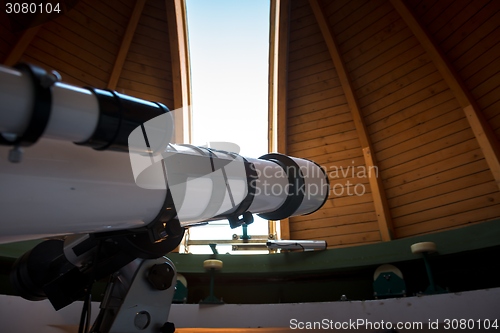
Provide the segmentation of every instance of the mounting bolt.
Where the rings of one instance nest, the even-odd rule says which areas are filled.
[[[22,160],[23,155],[23,151],[20,146],[15,146],[10,150],[9,151],[8,160],[12,163],[20,163]]]
[[[137,329],[142,330],[146,329],[149,325],[151,321],[151,317],[149,313],[146,311],[142,311],[137,313],[134,319],[134,324]]]
[[[165,290],[171,287],[173,278],[175,274],[173,267],[167,263],[157,264],[153,265],[149,271],[148,277],[147,277],[149,281],[154,288],[158,290]]]

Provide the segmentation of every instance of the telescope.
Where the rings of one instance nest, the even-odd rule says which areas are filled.
[[[86,297],[93,282],[112,274],[115,279],[107,293],[108,299],[94,326],[99,326],[99,332],[128,332],[126,320],[120,317],[134,286],[145,284],[153,285],[156,294],[148,296],[144,303],[152,303],[163,291],[172,297],[175,267],[164,255],[176,248],[182,239],[185,229],[216,220],[227,219],[232,228],[253,222],[252,213],[269,220],[279,220],[293,216],[310,214],[321,208],[329,194],[328,177],[320,166],[309,160],[273,153],[256,158],[244,157],[233,151],[173,142],[175,112],[160,103],[147,101],[113,91],[94,88],[82,88],[63,83],[58,75],[29,64],[18,64],[13,68],[0,66],[0,242],[4,243],[32,239],[49,238],[18,259],[11,275],[11,282],[21,297],[31,300],[49,299],[56,310]],[[130,326],[153,331],[154,314],[169,312],[163,306],[153,304]],[[109,300],[113,298],[123,299],[119,306]],[[145,282],[138,272],[144,271],[148,278]]]

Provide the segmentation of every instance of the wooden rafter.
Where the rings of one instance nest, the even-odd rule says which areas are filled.
[[[107,88],[112,90],[116,89],[117,84],[121,74],[122,69],[132,41],[140,18],[145,4],[146,0],[137,0],[128,23],[126,30],[123,37],[122,42],[115,61],[114,66],[109,79],[108,83]]]
[[[466,87],[458,73],[439,47],[424,27],[422,26],[413,13],[402,0],[391,0],[391,2],[402,18],[429,55],[446,82],[465,113],[466,117],[475,136],[498,186],[500,189],[500,144],[494,133],[484,117],[480,109],[471,93]]]
[[[354,90],[347,70],[343,60],[340,55],[339,49],[333,33],[327,20],[317,0],[308,0],[312,9],[326,44],[335,67],[352,115],[363,152],[366,168],[370,170],[369,179],[381,237],[383,241],[388,241],[392,239],[393,231],[393,224],[382,181],[375,172],[378,168],[372,144],[368,134]]]
[[[269,93],[268,122],[269,126],[268,137],[268,150],[271,152],[277,152],[286,154],[287,146],[287,82],[288,46],[289,38],[288,33],[290,4],[290,0],[271,0],[270,40],[269,61],[270,65],[269,74]],[[280,221],[280,229],[281,239],[290,239],[289,219],[284,219]]]
[[[190,106],[191,106],[191,90],[187,27],[185,2],[182,0],[166,0],[166,6],[171,57],[174,103],[173,108],[178,110],[175,114],[175,141],[178,143],[187,143],[191,142],[191,124],[192,118]]]
[[[40,25],[27,29],[21,36],[4,61],[4,65],[8,66],[12,66],[19,62],[26,49],[37,34],[41,27]]]

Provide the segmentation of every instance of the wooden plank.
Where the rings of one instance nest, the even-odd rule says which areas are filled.
[[[366,167],[370,170],[370,168],[377,168],[376,160],[372,148],[358,103],[354,94],[354,90],[344,63],[340,55],[340,52],[329,25],[320,6],[316,0],[310,0],[309,2],[319,25],[321,31],[329,50],[346,97],[347,101],[352,113],[353,119],[361,145],[364,154]],[[372,172],[370,172],[370,183],[373,193],[373,199],[382,240],[387,241],[392,239],[392,224],[390,214],[381,179]]]
[[[292,90],[289,85],[288,95],[291,100],[297,98],[302,97],[327,90],[332,90],[337,89],[341,90],[340,83],[337,77],[332,77],[334,78],[329,78],[325,80],[310,84],[297,89]]]
[[[171,71],[171,67],[169,62],[165,61],[160,60],[162,59],[151,58],[146,55],[148,54],[144,54],[130,50],[127,56],[127,62],[132,61],[139,64],[144,63],[145,58],[147,58],[147,65],[153,68],[157,68],[166,71]]]
[[[70,32],[76,37],[72,38],[64,38],[66,39],[80,45],[81,41],[86,41],[95,47],[101,48],[113,54],[118,48],[118,44],[110,41],[101,35],[89,29],[85,26],[73,20],[70,16],[64,15],[58,17],[53,21],[47,22],[46,25],[52,27],[55,33],[59,33],[59,29],[63,32],[65,30]]]
[[[407,29],[406,25],[403,20],[401,20],[397,12],[393,10],[382,20],[376,22],[360,35],[358,40],[349,40],[342,46],[343,53],[346,59],[353,59],[358,57],[369,50],[375,47],[380,43],[384,41],[403,30]],[[360,38],[364,36],[364,40]]]
[[[424,28],[420,24],[402,0],[391,0],[391,2],[413,32],[422,45],[430,55],[438,69],[441,73],[463,109],[466,115],[470,125],[482,150],[499,188],[500,188],[500,143],[489,125],[484,119],[482,114],[476,102],[461,80],[458,74],[448,61]]]
[[[484,109],[484,113],[489,122],[492,127],[496,129],[497,128],[493,123],[493,118],[498,117],[499,114],[500,116],[500,99],[493,104]]]
[[[339,151],[335,151],[327,154],[322,151],[318,152],[314,150],[309,150],[301,154],[301,157],[304,158],[312,159],[319,164],[336,162],[336,161],[348,159],[361,158],[362,156],[362,151],[357,146],[356,148]]]
[[[391,136],[404,131],[412,125],[421,123],[439,115],[435,110],[446,110],[444,111],[460,108],[451,91],[447,90],[402,110],[369,125],[368,128],[374,143],[379,142]]]
[[[163,69],[152,67],[146,64],[142,63],[138,63],[127,59],[123,67],[123,71],[128,71],[136,73],[141,73],[148,76],[157,78],[162,79],[169,80],[172,74],[171,71],[171,67]]]
[[[456,215],[479,208],[482,208],[487,211],[488,207],[496,205],[500,200],[500,193],[497,189],[496,184],[492,182],[488,188],[484,195],[467,199],[427,210],[421,211],[417,213],[396,218],[394,218],[395,224],[399,227],[413,224],[417,224],[419,225],[424,222],[446,217],[452,215]],[[493,217],[498,217],[498,211],[495,211],[496,216]],[[437,223],[435,223],[436,227]]]
[[[471,89],[471,92],[479,99],[488,94],[492,92],[498,92],[498,88],[500,87],[500,80],[498,76],[498,75],[493,75],[490,77],[485,77],[485,81],[482,82],[477,86]],[[495,69],[495,70],[494,74],[498,74],[498,69]]]
[[[378,232],[378,225],[376,221],[371,222],[361,223],[353,223],[346,226],[333,226],[322,228],[313,229],[297,231],[293,231],[294,238],[299,239],[323,239],[330,236],[343,236],[360,233],[371,232]]]
[[[346,62],[346,66],[353,71],[358,68],[364,65],[373,61],[377,61],[380,57],[384,57],[394,49],[411,37],[411,31],[408,29],[401,29],[401,30],[393,34],[388,35],[386,38],[373,45],[373,47],[369,47],[363,43],[360,46],[364,52],[362,52],[355,57],[348,57],[345,54],[345,59],[349,59]]]
[[[325,149],[339,151],[360,147],[359,140],[356,131],[350,131],[331,135],[329,135],[319,138],[298,143],[292,145],[288,145],[288,150],[294,154],[298,154],[304,150],[315,149],[322,146],[325,146]],[[332,145],[336,145],[333,147],[328,147]]]
[[[374,212],[374,207],[373,203],[365,203],[353,206],[349,206],[339,207],[327,209],[321,209],[314,213],[308,216],[308,220],[322,219],[329,218],[333,218],[341,216],[348,216],[354,214]],[[299,220],[300,217],[294,217],[290,220]]]
[[[99,12],[92,6],[86,6],[84,3],[83,6],[78,5],[67,13],[69,19],[87,30],[104,38],[109,42],[114,44],[119,45],[126,21],[124,21],[120,24],[115,22],[106,14]]]
[[[467,5],[468,1],[462,1],[458,2],[454,1],[448,5],[441,15],[437,16],[432,22],[427,25],[427,29],[434,34],[436,33],[448,24],[463,8]]]
[[[418,41],[410,35],[408,38],[402,41],[398,45],[398,47],[389,49],[382,54],[374,58],[369,62],[362,65],[352,70],[352,76],[356,79],[365,75],[373,71],[382,66],[385,66],[396,60],[401,57],[407,52],[411,50],[418,45]],[[421,52],[418,48],[412,51],[415,55]],[[402,59],[399,61],[405,61],[408,59]]]
[[[306,26],[292,32],[290,32],[290,43],[292,43],[300,39],[309,37],[318,34],[320,34],[319,28],[318,28],[317,24],[312,24],[307,26]],[[308,14],[312,16],[312,13]]]
[[[310,105],[310,104],[323,101],[327,99],[342,96],[343,94],[341,89],[333,89],[327,90],[320,91],[310,94],[304,96],[300,96],[295,98],[288,98],[288,105],[291,110],[298,107]]]
[[[128,80],[132,82],[137,82],[156,88],[149,91],[152,92],[162,91],[171,92],[173,87],[170,76],[159,78],[140,73],[138,73],[124,69],[121,74],[121,78]],[[166,95],[171,95],[171,93],[170,93]],[[143,91],[146,92],[148,91]]]
[[[297,60],[293,60],[290,56],[299,52],[289,54],[289,71],[296,71],[300,69],[308,67],[325,62],[325,61],[329,60],[331,61],[329,54],[325,47],[323,43],[320,43],[306,49],[307,53],[311,53],[311,55],[305,55]]]
[[[419,87],[422,83],[421,80],[423,80],[435,73],[438,74],[433,64],[432,63],[428,63],[414,70],[406,72],[403,76],[399,77],[395,76],[391,82],[377,88],[363,95],[359,98],[359,102],[362,107],[365,107],[378,102],[382,101],[383,104],[387,105],[388,95],[392,98],[393,94],[396,94],[394,99],[398,98],[397,93],[401,91],[402,94],[408,94],[409,86],[415,86],[412,90]]]
[[[316,22],[314,16],[311,12],[311,14],[296,20],[290,20],[290,34],[292,34],[297,31],[312,25],[316,24]]]
[[[376,67],[372,69],[365,73],[360,74],[356,78],[356,90],[362,89],[366,86],[373,83],[377,85],[377,80],[383,79],[387,75],[401,67],[405,68],[411,61],[424,55],[425,55],[425,51],[421,47],[420,45],[415,45],[415,46],[405,51],[394,58],[389,62],[385,63],[383,67]]]
[[[62,48],[52,43],[48,42],[42,38],[36,38],[31,44],[32,46],[45,51],[49,52],[54,57],[58,59],[64,59],[65,62],[74,66],[82,71],[86,72],[90,76],[94,77],[100,81],[105,82],[108,77],[108,73],[104,70],[96,66],[92,63],[84,59],[81,55],[79,57],[77,52],[73,53],[68,51],[73,51],[71,47],[67,49],[63,44],[59,44]]]
[[[332,125],[327,127],[300,133],[292,135],[288,135],[287,141],[288,139],[289,144],[292,144],[314,139],[323,137],[329,134],[341,133],[347,131],[355,130],[355,126],[352,120],[344,123]]]
[[[169,87],[161,87],[149,84],[151,82],[146,83],[141,81],[127,79],[121,76],[117,84],[117,89],[120,88],[135,91],[158,96],[162,96],[164,95],[169,96],[168,91],[169,93]]]
[[[366,122],[369,125],[373,124],[374,122],[383,120],[388,117],[405,109],[410,108],[413,110],[418,111],[418,108],[412,108],[413,107],[418,104],[420,108],[420,103],[425,103],[425,100],[430,99],[447,90],[449,90],[449,88],[444,80],[438,82],[398,101],[389,105],[383,107],[379,110],[373,110],[374,112],[370,114],[365,116]]]
[[[500,58],[500,42],[491,49],[483,53],[471,64],[463,68],[460,72],[460,76],[466,81],[471,77],[475,75],[482,70],[487,66],[493,63],[497,63]],[[498,31],[500,34],[500,27]]]
[[[398,206],[399,200],[403,203],[413,200],[415,192],[415,198],[418,198],[420,191],[427,193],[434,186],[440,186],[440,184],[464,177],[468,177],[484,171],[488,174],[491,180],[494,180],[484,159],[475,161],[464,164],[459,164],[449,169],[443,170],[429,176],[427,176],[411,182],[402,184],[398,186],[387,189],[387,195],[392,206]]]
[[[23,62],[31,63],[46,69],[54,69],[53,65],[50,64],[53,62],[49,61],[47,63],[39,59],[38,57],[36,58],[33,57],[28,54],[24,54],[21,59],[20,61]],[[73,85],[82,87],[83,86],[89,85],[88,83],[81,80],[73,75],[71,75],[63,71],[58,71],[61,75],[63,78],[65,83]],[[47,59],[42,59],[45,60]]]
[[[334,115],[324,118],[310,121],[299,124],[295,126],[288,126],[288,135],[292,135],[317,129],[325,128],[333,125],[346,123],[347,122],[352,122],[352,116],[348,113],[343,113],[341,114]]]
[[[380,123],[376,123],[369,127],[370,134],[375,146],[378,144],[384,145],[383,141],[386,141],[393,136],[400,134],[413,127],[428,121],[454,110],[459,109],[455,99],[453,97],[442,103],[437,103],[430,107],[426,108],[426,104],[421,105],[420,109],[415,109],[421,112],[417,112],[407,113],[407,109],[393,116],[398,119],[389,118],[392,122],[382,129],[376,125]],[[439,109],[439,113],[435,111]]]
[[[421,22],[426,26],[430,24],[440,17],[440,16],[445,15],[444,13],[449,6],[453,5],[454,1],[452,0],[438,0],[440,1],[435,1],[435,3],[429,6],[429,8],[425,13],[425,14],[418,16],[421,18]]]
[[[107,80],[108,73],[111,71],[111,63],[108,63],[106,59],[104,59],[90,50],[90,51],[80,45],[74,44],[63,38],[58,34],[53,33],[51,30],[43,28],[38,34],[37,38],[33,41],[33,45],[44,44],[46,45],[38,48],[42,49],[51,50],[55,48],[60,48],[63,52],[68,53],[86,62],[90,65],[96,68],[97,71],[102,71],[106,75],[106,79],[102,78],[103,80]],[[64,56],[60,57],[64,59]]]
[[[498,57],[500,45],[500,26],[494,30],[494,31],[480,39],[474,46],[475,47],[469,49],[459,57],[454,60],[455,67],[460,73],[464,79],[465,79],[476,72],[485,65],[497,59]]]
[[[296,90],[307,89],[309,86],[330,80],[335,80],[335,84],[331,88],[340,87],[340,83],[336,74],[334,71],[320,71],[322,72],[311,74],[307,74],[294,81],[290,81],[288,85],[290,93]]]
[[[95,87],[104,87],[104,81],[100,80],[89,73],[73,65],[68,63],[61,59],[47,52],[48,50],[43,50],[31,45],[24,54],[38,60],[43,63],[47,65],[47,69],[54,70],[58,71],[64,79],[68,75],[73,77],[79,80],[85,84],[83,85],[89,85]]]
[[[380,235],[378,231],[374,231],[372,232],[361,233],[346,235],[336,236],[332,236],[321,238],[327,242],[329,248],[335,247],[354,246],[360,244],[365,244],[373,242],[377,242],[381,241]]]
[[[312,220],[297,221],[295,216],[293,219],[293,222],[290,223],[290,227],[292,232],[317,228],[325,228],[331,226],[339,226],[352,224],[357,223],[376,221],[376,217],[375,212],[371,212],[361,213],[344,216]]]
[[[346,34],[346,40],[350,38],[361,30],[364,30],[368,24],[369,25],[377,19],[371,20],[372,13],[377,18],[383,17],[385,13],[379,13],[381,8],[387,8],[387,6],[383,6],[381,2],[362,0],[352,1],[341,8],[333,15],[328,15],[328,13],[323,10],[328,23],[336,33],[336,35]],[[340,45],[343,40],[338,37],[337,41]],[[357,28],[359,24],[361,27]]]
[[[128,24],[115,60],[113,68],[108,81],[107,88],[111,90],[116,89],[118,81],[120,77],[123,66],[129,50],[130,45],[134,36],[134,33],[142,13],[143,8],[146,0],[137,0],[134,8],[130,17]]]
[[[439,182],[434,183],[427,187],[404,195],[389,199],[390,204],[393,209],[420,201],[436,197],[437,196],[453,192],[462,189],[471,187],[476,185],[494,181],[488,169],[474,174],[467,174],[464,176],[447,181],[440,180]]]
[[[467,121],[460,110],[452,109],[452,111],[445,113],[426,122],[416,124],[405,131],[397,134],[374,145],[379,153],[380,161],[399,156],[398,154],[409,152],[413,149],[421,146],[425,146],[439,139],[463,130],[469,128]]]
[[[83,49],[93,54],[112,66],[115,57],[114,53],[117,49],[113,44],[105,42],[102,44],[98,41],[91,38],[87,39],[83,37],[79,33],[73,32],[77,29],[72,29],[61,24],[60,25],[57,20],[46,23],[40,33],[46,39],[50,39],[49,34],[46,34],[46,31],[50,31],[50,35],[56,35],[64,41],[64,45],[67,45],[73,49]]]
[[[440,29],[433,33],[434,38],[438,41],[444,41],[450,38],[453,34],[458,33],[460,36],[460,31],[457,32],[458,29],[463,26],[465,22],[470,21],[473,16],[483,7],[485,3],[484,0],[476,0],[468,2],[463,1],[459,4],[454,4],[454,8],[461,7],[462,3],[466,5],[459,12]]]
[[[474,223],[490,220],[498,217],[498,211],[500,211],[500,204],[492,204],[486,208],[482,207],[465,212],[433,220],[423,222],[420,224],[414,224],[401,227],[396,229],[397,237],[406,237],[448,229],[455,227],[464,226]]]
[[[449,170],[461,165],[483,159],[480,149],[469,150],[474,143],[469,141],[459,145],[442,150],[437,154],[441,154],[444,158],[437,160],[432,160],[430,164],[425,164],[423,159],[418,159],[392,169],[405,169],[403,170],[381,170],[385,180],[384,183],[387,189],[389,189],[403,185],[441,172],[445,170]],[[393,172],[396,176],[390,176],[389,172]],[[408,171],[419,169],[414,172],[408,172]]]
[[[488,35],[493,31],[498,28],[498,21],[500,18],[500,8],[493,6],[486,6],[481,9],[479,13],[469,20],[464,24],[448,38],[440,43],[440,46],[447,55],[447,57],[453,61],[472,48],[483,38]],[[482,51],[475,51],[479,53]]]
[[[465,80],[466,84],[474,94],[474,95],[479,97],[484,96],[485,92],[489,92],[494,89],[498,89],[499,85],[495,78],[500,71],[497,61],[488,64],[476,73]]]
[[[292,42],[290,42],[289,47],[290,52],[298,51],[299,50],[310,47],[313,45],[320,43],[322,41],[322,37],[321,34],[316,34],[311,36],[304,38],[299,39]]]
[[[314,110],[307,113],[297,115],[292,117],[292,116],[288,117],[287,119],[289,126],[297,126],[301,124],[309,121],[313,121],[342,114],[350,112],[345,102],[344,104],[337,106],[330,107],[325,109],[318,110]]]
[[[304,145],[297,145],[288,147],[291,155],[295,155],[299,156],[303,155],[321,156],[330,152],[344,151],[357,148],[360,149],[359,141],[356,135],[356,133],[351,131],[346,136],[343,132],[341,135],[336,135],[331,138],[328,136],[324,138],[320,139],[310,140],[313,142],[308,142]],[[339,141],[334,140],[342,137],[343,140]],[[319,143],[319,146],[314,146],[315,143]]]
[[[419,157],[401,163],[396,165],[387,166],[387,169],[382,169],[385,176],[389,178],[408,173],[411,171],[416,172],[416,168],[421,168],[425,166],[444,159],[449,158],[454,153],[464,153],[467,151],[474,150],[478,148],[477,143],[472,139],[460,142],[459,143],[460,139],[456,139],[456,148],[450,146],[446,146],[441,149],[426,155],[425,154],[425,158]],[[468,163],[465,160],[464,163]]]
[[[439,217],[439,207],[446,206],[475,198],[484,196],[498,191],[495,182],[487,182],[482,184],[476,184],[466,188],[461,188],[454,191],[418,201],[397,207],[393,207],[392,212],[394,219],[398,218],[402,218],[407,215],[418,216],[421,220],[423,215],[424,216],[432,216],[432,218]],[[426,215],[423,212],[425,211],[431,211]]]
[[[307,105],[297,106],[293,108],[288,108],[288,116],[291,117],[315,111],[333,107],[345,104],[346,102],[345,96],[339,95],[341,96],[336,96],[327,98],[323,100],[317,102],[313,102]]]
[[[174,109],[182,109],[182,112],[177,112],[175,120],[176,132],[175,134],[177,143],[190,143],[192,139],[192,122],[191,101],[191,85],[189,57],[187,25],[186,20],[186,4],[184,0],[165,0],[171,57],[173,80]]]
[[[394,17],[392,13],[393,9],[384,2],[378,2],[370,1],[369,4],[373,4],[377,7],[371,12],[365,12],[365,17],[358,21],[354,22],[352,15],[349,18],[349,26],[344,26],[342,27],[336,24],[330,19],[330,23],[338,38],[337,42],[342,50],[349,51],[356,47],[360,47],[363,43],[369,39],[371,35],[379,30],[384,23],[387,26]],[[356,12],[352,14],[361,14],[361,12]]]
[[[310,76],[314,74],[321,74],[322,72],[329,71],[329,77],[334,77],[337,75],[333,71],[333,65],[329,57],[321,60],[317,62],[312,60],[311,63],[302,64],[300,67],[295,68],[289,67],[289,81],[292,82],[298,80],[301,85],[300,81],[305,77]],[[289,66],[295,64],[289,64]]]
[[[292,63],[293,67],[299,68],[303,66],[299,62],[310,57],[314,57],[319,53],[327,52],[328,53],[326,46],[322,40],[321,41],[315,44],[314,44],[307,48],[299,49],[293,52],[289,52],[288,57],[290,63]]]
[[[28,29],[23,33],[9,53],[6,57],[4,61],[4,65],[8,66],[12,66],[19,62],[19,61],[29,45],[33,39],[37,34],[41,27],[41,25],[39,25]]]

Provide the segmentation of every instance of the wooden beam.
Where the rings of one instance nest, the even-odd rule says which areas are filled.
[[[40,25],[33,27],[26,30],[24,32],[21,36],[4,61],[4,65],[8,66],[12,66],[19,62],[26,49],[37,34],[42,26]]]
[[[123,66],[125,61],[140,18],[145,4],[146,0],[137,0],[136,2],[123,37],[122,42],[115,61],[113,69],[109,78],[107,88],[112,90],[116,89],[117,84],[120,77]]]
[[[268,95],[269,99],[268,112],[268,148],[269,152],[277,152],[286,154],[287,150],[287,79],[289,30],[289,24],[290,0],[271,0],[270,22],[269,79],[269,90]],[[280,239],[290,239],[289,219],[282,219],[280,222]]]
[[[486,120],[475,100],[458,73],[437,44],[430,35],[426,29],[422,26],[408,6],[401,0],[390,0],[393,5],[430,57],[448,85],[462,108],[469,122],[469,124],[476,138],[488,165],[499,188],[500,188],[500,144],[491,127]]]
[[[394,234],[392,220],[382,181],[378,175],[378,168],[374,152],[364,121],[358,102],[355,96],[353,87],[347,70],[343,60],[340,55],[340,51],[327,19],[324,14],[317,0],[308,0],[312,9],[328,49],[336,70],[352,115],[353,119],[363,152],[365,163],[367,170],[371,170],[369,180],[372,192],[381,238],[384,242],[391,240]]]
[[[174,101],[173,107],[176,111],[174,115],[175,117],[175,143],[191,143],[192,118],[191,109],[191,93],[190,72],[188,42],[187,25],[186,6],[184,0],[166,0],[166,6],[172,69],[172,73]]]

